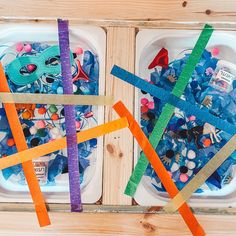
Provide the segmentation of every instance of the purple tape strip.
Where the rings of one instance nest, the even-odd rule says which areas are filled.
[[[77,212],[82,211],[81,199],[79,171],[78,154],[77,139],[76,135],[75,116],[75,111],[74,106],[68,105],[64,105],[65,115],[65,120],[67,147],[68,158],[68,162],[69,182],[70,190],[71,212]],[[61,62],[62,78],[62,82],[64,94],[73,94],[73,87],[71,71],[70,55],[69,42],[69,38],[68,21],[58,19],[58,30],[59,38],[60,54]]]

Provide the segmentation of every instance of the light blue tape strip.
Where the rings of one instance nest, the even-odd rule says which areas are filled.
[[[200,117],[201,120],[205,122],[209,123],[217,128],[226,132],[229,134],[236,134],[236,126],[235,126],[224,120],[213,115],[204,107],[200,108],[171,94],[170,92],[166,91],[163,89],[151,84],[150,83],[135,75],[123,69],[118,66],[114,65],[112,69],[111,74],[132,85],[146,92],[151,94],[152,96],[156,97],[166,103],[168,103],[191,115],[195,115],[196,117]]]

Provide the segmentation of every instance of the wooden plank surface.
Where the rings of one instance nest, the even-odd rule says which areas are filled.
[[[123,194],[127,182],[131,174],[133,162],[133,137],[128,129],[127,129],[105,135],[104,148],[104,158],[103,181],[103,196],[102,203],[108,205],[131,205],[132,199]],[[133,86],[126,84],[110,75],[111,68],[116,64],[121,66],[134,73],[135,39],[135,29],[133,28],[107,27],[107,53],[106,76],[106,95],[110,95],[114,96],[115,103],[121,99],[131,112],[133,112],[133,104],[134,90]],[[112,108],[107,106],[105,110],[105,122],[108,122],[117,118],[118,116]]]
[[[70,236],[70,235],[93,236],[113,236],[117,235],[132,236],[144,235],[147,236],[187,236],[191,235],[183,221],[179,215],[166,215],[148,214],[144,215],[140,214],[132,214],[100,213],[96,214],[86,213],[81,214],[79,213],[62,213],[56,212],[50,214],[52,225],[44,228],[38,228],[36,218],[34,213],[14,212],[0,212],[0,235],[4,236],[17,235],[47,235],[45,236],[57,235]],[[236,235],[236,216],[209,216],[199,215],[198,218],[200,222],[206,230],[207,236],[231,236]]]
[[[119,20],[123,19],[128,20],[132,19],[137,20],[163,20],[186,21],[217,21],[220,19],[226,21],[234,21],[236,18],[236,0],[164,0],[114,0],[110,1],[106,0],[71,0],[67,1],[63,0],[30,0],[32,1],[24,0],[11,1],[7,0],[1,0],[0,16],[10,16],[14,17],[18,16],[29,17],[64,17],[86,19],[119,19]]]
[[[216,25],[231,27],[236,25],[236,0],[230,0],[137,0],[67,0],[20,0],[14,1],[0,0],[0,19],[10,18],[53,19],[60,17],[72,19],[79,19],[74,24],[80,23],[107,26],[166,27],[201,27],[204,22],[212,22]],[[52,226],[39,230],[34,212],[8,212],[8,205],[3,204],[0,210],[0,235],[79,235],[136,235],[147,235],[180,236],[191,235],[179,215],[152,214],[108,213],[83,213],[79,214],[64,212],[63,206],[55,206],[51,209],[62,212],[51,212]],[[131,171],[132,145],[132,139],[128,131],[124,131],[106,137],[105,142],[104,179],[103,204],[131,205],[131,199],[123,195],[124,187]],[[134,56],[135,28],[108,27],[107,68],[107,94],[114,94],[116,99],[121,98],[132,110],[133,100],[128,98],[133,96],[132,88],[121,83],[113,81],[109,74],[112,64],[116,63],[131,71],[134,71]],[[215,236],[236,235],[236,215],[209,215],[199,215],[198,218],[205,229],[208,235]],[[106,110],[106,120],[115,119],[115,115],[110,108]],[[228,209],[224,211],[212,211],[216,214],[230,214]],[[93,211],[102,211],[99,207]],[[68,211],[69,206],[64,210]]]

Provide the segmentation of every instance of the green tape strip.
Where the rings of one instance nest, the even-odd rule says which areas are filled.
[[[213,32],[213,27],[209,25],[205,25],[205,26],[200,35],[185,66],[182,71],[175,86],[172,91],[172,94],[178,97],[180,97],[183,93],[194,70],[196,65],[199,61],[204,50]],[[160,116],[149,138],[149,140],[153,147],[156,149],[167,125],[169,122],[174,112],[175,107],[167,103],[163,108]],[[130,178],[125,190],[125,194],[130,196],[134,196],[139,183],[140,183],[141,179],[144,174],[149,162],[148,161],[144,153],[142,153],[140,157]]]

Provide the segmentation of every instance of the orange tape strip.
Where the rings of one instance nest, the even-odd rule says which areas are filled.
[[[47,210],[43,196],[35,173],[34,168],[32,161],[29,161],[22,164],[23,169],[29,188],[35,207],[35,210],[38,218],[39,224],[42,227],[50,224],[50,220],[48,215]],[[16,109],[15,104],[4,104],[4,106],[9,124],[13,135],[14,140],[16,144],[17,149],[19,152],[28,149],[23,131],[20,123]],[[3,68],[1,62],[0,64],[0,92],[10,92],[10,91],[7,80],[5,76]]]
[[[14,154],[0,159],[0,170],[28,161],[32,160],[32,159],[47,155],[48,154],[57,151],[61,149],[66,148],[66,137],[65,137],[53,141],[49,143],[43,144]],[[77,133],[77,142],[80,143],[106,134],[124,128],[128,127],[128,122],[126,118],[124,117],[92,128]]]
[[[125,106],[122,102],[118,102],[113,106],[114,110],[118,113],[120,117],[127,117],[129,124],[129,128],[133,135],[136,139],[143,151],[156,173],[159,177],[166,190],[169,194],[172,199],[179,193],[179,191],[166,170],[155,150],[150,143],[148,139],[141,129],[140,127],[132,115]],[[200,236],[205,235],[203,228],[201,226],[186,203],[185,203],[179,208],[179,212],[188,226],[191,231],[193,235]]]

